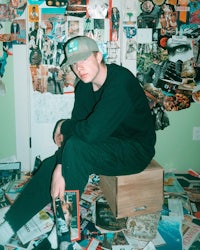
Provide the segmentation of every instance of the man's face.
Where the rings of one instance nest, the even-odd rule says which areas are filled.
[[[95,82],[95,80],[99,72],[100,68],[101,55],[100,52],[96,52],[98,53],[94,53],[86,59],[82,61],[79,61],[71,66],[72,69],[79,79],[83,81],[84,83]]]

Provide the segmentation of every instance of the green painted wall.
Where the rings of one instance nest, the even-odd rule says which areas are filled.
[[[185,172],[188,168],[192,168],[198,172],[200,169],[200,141],[193,141],[193,127],[200,127],[200,104],[192,103],[191,107],[187,109],[181,111],[173,112],[167,112],[170,120],[170,126],[161,131],[161,130],[157,132],[157,136],[156,151],[155,159],[166,169],[172,169],[181,172]],[[0,129],[0,158],[8,157],[16,154],[15,125],[14,100],[13,72],[12,67],[12,57],[8,57],[8,61],[6,67],[6,71],[3,79],[5,83],[7,92],[5,96],[0,96],[0,112],[1,116]]]
[[[16,154],[15,123],[15,116],[14,99],[13,68],[13,58],[14,57],[10,56],[7,58],[7,62],[4,75],[3,77],[3,81],[6,87],[6,93],[4,96],[0,95],[0,117],[1,115],[0,122],[0,158],[3,158],[15,155]]]
[[[156,154],[155,159],[166,169],[171,169],[179,171],[185,171],[189,168],[195,169],[196,171],[200,171],[200,140],[193,140],[193,127],[200,127],[200,105],[196,103],[192,103],[191,107],[187,109],[175,112],[167,112],[170,120],[170,126],[166,128],[162,131],[158,131],[157,133]]]

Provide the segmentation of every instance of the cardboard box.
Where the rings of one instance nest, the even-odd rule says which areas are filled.
[[[163,168],[154,160],[152,160],[145,170],[137,174],[128,175],[120,176],[100,176],[100,186],[102,190],[104,195],[108,202],[114,215],[119,218],[134,216],[145,214],[158,212],[162,209],[163,201]]]

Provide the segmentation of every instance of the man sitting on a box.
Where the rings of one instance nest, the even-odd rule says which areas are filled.
[[[39,169],[24,189],[20,196],[10,208],[6,214],[4,223],[0,227],[0,244],[5,244],[13,234],[19,230],[22,226],[47,204],[59,197],[63,199],[65,189],[72,190],[78,190],[82,193],[87,182],[90,174],[113,176],[118,175],[127,175],[141,172],[145,169],[152,159],[155,153],[154,145],[155,147],[156,138],[154,124],[148,102],[143,90],[135,76],[127,69],[121,66],[114,64],[104,64],[103,56],[94,40],[84,36],[79,36],[68,40],[64,47],[66,57],[63,63],[62,67],[67,68],[68,64],[79,79],[75,89],[75,102],[72,114],[71,119],[67,119],[60,124],[60,131],[64,138],[62,145],[54,155],[44,160]]]

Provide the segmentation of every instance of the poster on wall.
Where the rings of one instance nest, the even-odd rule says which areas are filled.
[[[39,13],[40,15],[39,10],[39,6],[37,5],[29,5],[28,8],[28,21],[31,22],[39,22]]]
[[[200,35],[200,31],[198,23],[192,30],[190,22],[191,18],[190,11],[190,7],[193,1],[151,1],[148,0],[140,2],[140,12],[137,17],[138,33],[142,34],[145,38],[148,31],[153,35],[148,40],[148,42],[140,41],[137,45],[137,75],[147,94],[153,104],[151,105],[156,107],[161,105],[166,111],[178,111],[183,109],[190,108],[191,102],[198,101],[194,97],[199,90],[200,79],[199,76],[200,69],[198,65],[198,57],[199,45],[196,40]]]
[[[48,93],[57,94],[70,93],[74,92],[74,88],[72,84],[74,81],[75,77],[69,69],[63,70],[60,66],[64,58],[63,46],[66,41],[68,33],[66,28],[67,24],[65,13],[65,8],[55,8],[43,8],[38,10],[38,14],[40,14],[40,22],[34,21],[29,22],[29,58],[31,75],[32,83],[33,90],[42,93]],[[70,27],[71,31],[76,25],[71,25]]]
[[[6,70],[8,56],[12,56],[13,54],[13,45],[17,45],[26,44],[26,29],[25,10],[27,6],[27,1],[25,0],[20,1],[8,0],[2,0],[0,3],[0,59],[0,95],[5,95],[6,93],[6,83],[3,78]]]
[[[1,72],[5,71],[6,64],[5,62],[6,56],[12,55],[12,44],[25,44],[28,39],[29,59],[33,90],[43,93],[63,94],[68,86],[76,81],[69,69],[63,70],[60,66],[64,56],[63,51],[63,46],[67,39],[77,35],[86,35],[96,40],[103,55],[105,62],[122,64],[121,50],[125,51],[124,60],[129,62],[137,60],[137,75],[148,96],[151,106],[161,105],[166,111],[176,111],[189,108],[192,102],[199,102],[200,68],[200,34],[199,5],[197,1],[152,0],[136,1],[126,0],[122,1],[116,0],[105,0],[101,2],[94,0],[67,0],[64,6],[51,5],[45,1],[33,0],[16,2],[12,0],[8,1],[2,0],[0,5],[1,9],[0,18],[0,42],[2,42],[1,58],[2,62]],[[28,22],[27,24],[24,15],[27,8]],[[71,87],[66,92],[72,92]],[[125,37],[122,43],[122,36]]]
[[[67,39],[69,39],[75,36],[78,36],[83,34],[83,30],[84,20],[82,18],[69,16],[67,19],[66,24],[65,22],[65,27]]]
[[[67,16],[85,17],[86,17],[87,8],[85,7],[87,7],[86,2],[86,0],[68,0],[67,3],[66,8],[66,12]]]
[[[88,0],[87,3],[87,17],[95,19],[99,19],[110,18],[111,14],[111,1],[109,0],[97,1],[99,0]]]

